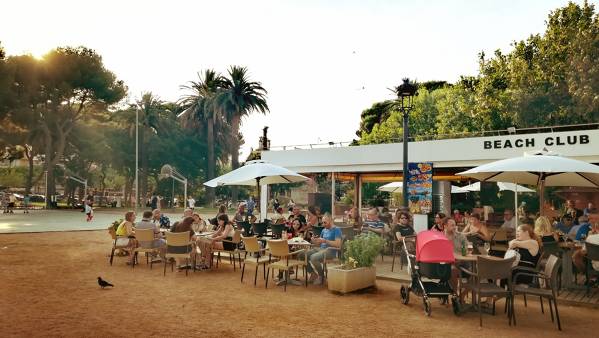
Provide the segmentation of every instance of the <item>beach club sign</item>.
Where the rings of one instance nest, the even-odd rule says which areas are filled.
[[[503,138],[499,139],[484,140],[482,145],[484,150],[497,149],[531,148],[556,147],[565,146],[588,145],[590,142],[590,138],[589,134],[581,133],[580,134],[566,135],[559,135],[561,136],[552,135],[546,136],[546,134],[541,136],[534,135],[513,139],[507,139]]]

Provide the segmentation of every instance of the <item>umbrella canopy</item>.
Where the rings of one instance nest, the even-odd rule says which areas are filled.
[[[511,158],[497,161],[482,165],[458,174],[464,176],[472,177],[482,181],[507,182],[519,183],[531,185],[535,185],[539,187],[540,207],[541,214],[543,214],[543,190],[544,186],[569,186],[592,187],[599,187],[599,166],[576,160],[560,156],[557,154],[544,149],[530,154],[525,153],[522,157]]]
[[[457,193],[466,193],[469,191],[467,190],[463,190],[462,187],[458,187],[458,186],[451,185],[451,192],[452,194]]]
[[[522,157],[510,158],[489,163],[457,174],[464,176],[472,177],[482,181],[507,182],[519,183],[531,185],[540,185],[543,180],[545,186],[569,186],[592,187],[599,187],[599,166],[576,160],[560,156],[554,153],[544,150],[531,154],[526,154]]]
[[[205,186],[214,187],[226,185],[264,185],[282,183],[293,183],[308,180],[308,178],[304,176],[289,170],[283,167],[278,166],[262,160],[257,160],[253,161],[249,161],[243,166],[228,173],[204,183]]]
[[[397,192],[402,192],[403,184],[403,182],[393,182],[386,184],[378,188],[377,190],[382,191],[394,193]]]
[[[502,182],[497,182],[497,185],[500,191],[508,190],[520,193],[523,192],[535,192],[534,190],[527,188],[523,186],[512,183]],[[469,185],[459,188],[461,192],[469,192],[480,191],[481,187],[480,182],[476,182]]]

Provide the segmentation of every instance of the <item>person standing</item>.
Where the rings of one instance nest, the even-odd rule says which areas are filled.
[[[89,200],[85,200],[87,201],[84,201],[84,205],[86,217],[86,221],[88,222],[92,221],[93,217],[93,209],[90,201]]]
[[[253,196],[250,196],[246,204],[247,210],[248,213],[253,215],[253,213],[255,206],[255,202]]]
[[[190,196],[187,201],[188,205],[188,208],[192,210],[192,211],[194,210],[196,201],[195,200],[192,196]]]
[[[9,197],[8,209],[8,213],[14,213],[13,209],[14,209],[16,201],[16,196],[15,198],[14,194],[9,194],[8,199]]]
[[[152,211],[158,208],[158,198],[156,194],[154,193],[153,193],[151,198],[150,205]]]
[[[29,213],[29,210],[30,198],[29,194],[25,194],[23,201],[24,213]]]

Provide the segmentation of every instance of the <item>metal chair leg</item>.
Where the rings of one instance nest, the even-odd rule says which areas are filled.
[[[552,304],[552,300],[550,297],[548,300],[550,311],[552,323],[554,322],[554,318]]]
[[[561,324],[558,311],[557,299],[555,297],[553,300],[553,304],[555,309],[555,313],[557,321],[558,326],[558,330],[562,331],[561,330]]]
[[[243,283],[243,280],[245,268],[245,262],[242,268],[241,281],[241,283]]]
[[[254,286],[254,288],[257,284],[257,277],[259,266],[257,263],[255,270]]]
[[[542,315],[543,313],[544,315],[544,311],[543,298],[544,297],[540,296],[540,303]]]
[[[112,267],[113,259],[115,250],[114,246],[111,251],[110,260],[110,264]]]
[[[526,308],[527,306],[527,301],[526,294],[523,294],[524,300],[524,304]]]
[[[268,268],[266,272],[265,280],[266,280],[265,287],[267,290],[269,277],[270,269],[271,268]],[[273,273],[274,275],[274,272]]]

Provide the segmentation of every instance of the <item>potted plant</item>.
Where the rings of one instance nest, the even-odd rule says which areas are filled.
[[[376,268],[373,266],[376,258],[380,253],[384,244],[384,240],[379,236],[372,233],[359,235],[352,240],[345,242],[344,247],[343,261],[341,265],[328,267],[327,270],[328,286],[329,290],[342,293],[346,293],[370,287],[375,285],[376,275]]]
[[[112,239],[115,240],[116,238],[116,230],[117,230],[119,225],[123,222],[123,219],[118,219],[120,220],[116,220],[110,224],[108,228],[109,234],[110,234]]]

